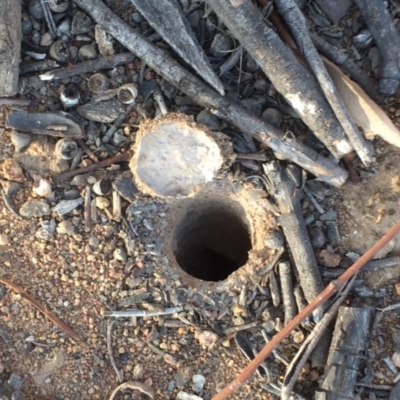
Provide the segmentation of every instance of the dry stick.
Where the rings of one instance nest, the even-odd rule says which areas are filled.
[[[382,65],[380,73],[379,90],[383,95],[394,95],[399,86],[400,78],[399,57],[398,50],[400,47],[400,35],[395,26],[393,20],[385,3],[381,0],[354,0],[360,10],[374,38],[382,57]]]
[[[148,22],[164,39],[177,53],[187,63],[207,82],[221,94],[224,95],[224,88],[221,82],[214,72],[211,65],[202,48],[198,42],[195,35],[182,10],[178,0],[170,0],[163,2],[156,0],[133,0],[131,1]]]
[[[350,267],[335,281],[331,282],[311,303],[277,334],[270,341],[247,367],[230,383],[216,395],[211,400],[221,400],[232,394],[250,380],[257,368],[271,353],[274,348],[279,344],[316,309],[336,293],[342,289],[348,280],[354,276],[372,257],[392,240],[400,231],[400,221],[385,234],[385,235],[368,250]]]
[[[62,181],[80,174],[91,172],[98,169],[107,167],[113,164],[122,162],[129,161],[132,156],[131,152],[128,151],[126,152],[106,159],[97,163],[92,164],[86,167],[81,168],[63,173],[57,176],[52,178],[53,184],[58,184]]]
[[[324,289],[324,285],[321,276],[305,223],[299,197],[300,191],[290,179],[286,171],[281,171],[278,162],[271,162],[273,163],[263,165],[268,178],[273,186],[273,195],[280,211],[280,215],[278,221],[282,228],[290,250],[298,278],[306,299],[310,303]],[[323,306],[314,312],[314,318],[316,322],[322,317],[323,311]]]
[[[1,97],[0,100],[0,105],[12,105],[27,106],[31,105],[34,101],[34,100],[19,98],[13,98]]]
[[[366,164],[371,163],[373,151],[371,146],[365,141],[352,118],[325,67],[313,43],[309,34],[305,18],[294,0],[277,0],[277,4],[280,12],[290,29],[301,51],[318,81],[324,94],[350,141],[363,163]]]
[[[350,56],[346,50],[337,47],[326,41],[320,36],[310,31],[311,38],[318,52],[339,66],[345,72],[350,75],[351,79],[358,83],[369,96],[378,103],[382,103],[382,96],[378,93],[377,82],[372,78],[365,74],[365,73]]]
[[[290,263],[286,261],[278,263],[280,277],[282,297],[283,298],[284,318],[284,323],[285,325],[291,321],[296,315],[296,304],[293,291],[293,283],[291,274],[292,274]]]
[[[70,328],[62,321],[55,315],[49,311],[47,311],[45,306],[44,306],[37,300],[32,296],[26,292],[23,288],[16,284],[3,277],[0,277],[0,282],[16,292],[24,299],[30,303],[34,307],[42,313],[55,324],[63,331],[73,339],[78,342],[81,342],[81,339],[77,333]]]
[[[251,0],[232,1],[228,0],[208,0],[208,2],[230,31],[256,61],[275,87],[285,98],[299,114],[306,124],[338,160],[353,149],[340,125],[311,73],[299,61],[293,53],[284,43],[273,29],[266,24],[262,15]]]
[[[76,4],[92,17],[103,29],[140,58],[157,73],[183,92],[191,97],[196,103],[213,111],[216,115],[234,125],[240,130],[247,133],[259,141],[265,146],[272,148],[277,154],[290,160],[316,175],[318,179],[328,182],[335,186],[340,186],[347,179],[347,173],[333,162],[321,156],[316,152],[297,141],[286,136],[279,130],[247,111],[231,100],[220,95],[198,78],[188,72],[168,54],[161,49],[149,42],[135,31],[112,12],[99,0],[73,0]]]
[[[19,71],[20,76],[23,75],[32,73],[37,72],[41,72],[59,67],[59,65],[56,61],[52,60],[44,60],[40,61],[33,61],[22,63],[20,64]]]
[[[59,69],[51,71],[46,72],[38,77],[42,80],[49,80],[62,79],[104,69],[110,69],[122,65],[126,64],[134,60],[134,55],[130,53],[122,53],[114,55],[107,56],[92,60],[85,61],[74,65]]]
[[[109,355],[110,361],[116,373],[119,382],[122,382],[124,379],[123,372],[118,369],[115,362],[112,352],[112,329],[115,322],[116,321],[108,321],[107,324],[107,334],[106,332],[107,338],[107,348]]]
[[[303,366],[312,352],[315,348],[330,322],[335,315],[338,309],[348,294],[351,288],[355,278],[355,275],[337,297],[337,298],[324,315],[322,319],[317,324],[311,333],[303,343],[295,356],[292,360],[286,371],[285,377],[283,382],[282,391],[282,400],[290,399],[290,394],[299,375]]]
[[[128,382],[125,382],[118,386],[111,394],[109,400],[113,400],[115,399],[118,392],[128,389],[139,391],[143,393],[152,399],[154,398],[154,391],[151,387],[141,382],[132,381]]]
[[[276,277],[274,271],[270,271],[268,275],[268,281],[271,294],[272,302],[275,307],[279,306],[281,301],[279,288]]]
[[[87,186],[85,191],[84,204],[84,226],[86,231],[90,231],[92,228],[91,206],[91,197],[92,191],[90,186]]]

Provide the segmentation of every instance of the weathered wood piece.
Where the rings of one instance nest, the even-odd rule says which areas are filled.
[[[359,308],[342,306],[339,310],[329,354],[323,382],[321,386],[322,391],[316,393],[316,400],[349,400],[354,399],[354,389],[357,377],[359,373],[358,368],[364,352],[366,348],[372,313],[372,307]]]
[[[282,94],[285,98],[299,114],[305,123],[337,159],[352,151],[352,147],[345,135],[343,130],[329,105],[321,92],[319,87],[313,76],[299,61],[293,53],[283,42],[278,35],[264,20],[262,15],[253,3],[249,0],[234,1],[226,0],[207,0],[210,5],[236,38],[256,61],[271,81],[278,92]]]
[[[360,158],[364,164],[368,164],[372,161],[373,147],[365,141],[334,84],[310,37],[305,18],[294,0],[277,0],[278,9],[285,20],[297,44],[318,81],[323,92],[328,102],[332,108],[343,129]]]
[[[293,285],[292,276],[291,266],[289,262],[283,261],[278,264],[283,302],[284,314],[284,325],[287,325],[297,314],[297,308],[295,299],[294,294],[294,289]]]
[[[354,0],[360,10],[374,38],[382,57],[379,86],[379,91],[384,95],[389,96],[394,94],[397,90],[399,86],[400,80],[399,54],[398,50],[400,47],[400,35],[395,26],[392,18],[387,7],[387,4],[381,0]]]
[[[272,193],[280,211],[280,215],[278,221],[282,228],[288,244],[298,278],[306,299],[308,303],[312,302],[324,289],[324,285],[319,270],[316,258],[312,247],[303,216],[300,201],[301,189],[296,188],[295,184],[289,177],[286,171],[281,169],[277,161],[269,164],[264,164],[264,170],[272,186]],[[313,312],[316,323],[321,319],[323,311],[322,306]]]
[[[217,115],[258,140],[265,146],[272,148],[277,154],[290,160],[312,173],[320,180],[326,181],[335,186],[341,186],[347,178],[347,173],[332,161],[325,158],[301,143],[284,135],[281,131],[263,121],[228,98],[220,95],[198,78],[188,72],[168,54],[142,37],[113,13],[100,0],[73,0],[76,4],[91,16],[103,29],[140,58],[156,72],[193,99],[196,103],[211,110]]]
[[[0,96],[14,96],[18,91],[18,83],[21,43],[21,0],[2,0],[1,4],[0,19]]]
[[[149,23],[172,48],[207,82],[221,94],[224,95],[224,89],[222,83],[212,69],[211,65],[204,52],[197,40],[191,27],[182,11],[181,6],[178,0],[165,0],[160,2],[159,0],[131,0],[135,6],[146,19]]]
[[[17,111],[9,114],[6,119],[6,127],[15,129],[22,132],[26,132],[36,134],[42,134],[56,137],[81,138],[83,137],[83,132],[79,125],[74,120],[73,116],[64,112],[53,112],[33,113],[21,112]]]

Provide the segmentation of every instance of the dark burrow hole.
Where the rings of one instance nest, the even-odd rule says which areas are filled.
[[[248,262],[248,253],[252,247],[248,222],[243,208],[238,202],[225,198],[208,198],[200,197],[188,200],[183,207],[181,215],[177,218],[172,238],[172,250],[178,264],[185,272],[194,277],[206,281],[220,281],[225,279],[232,273]]]

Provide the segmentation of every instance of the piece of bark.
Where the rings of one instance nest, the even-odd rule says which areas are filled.
[[[305,123],[337,159],[352,151],[352,147],[345,135],[343,130],[320,90],[316,81],[309,71],[301,64],[293,53],[283,42],[274,30],[266,24],[262,15],[250,0],[244,0],[232,2],[228,0],[208,0],[210,5],[236,38],[256,61],[268,77],[278,92],[282,94],[285,98],[298,113]]]
[[[26,113],[28,112],[14,112],[7,115],[6,122],[6,127],[15,129],[19,131],[37,134],[42,134],[56,137],[71,138],[83,138],[83,132],[79,125],[74,120],[73,116],[67,113],[59,111],[61,112]]]
[[[365,141],[360,132],[334,84],[310,37],[305,18],[294,0],[277,0],[278,9],[285,20],[296,41],[297,44],[307,61],[310,68],[313,72],[328,102],[332,108],[343,129],[350,141],[353,147],[364,164],[368,164],[372,161],[373,147]]]
[[[0,96],[14,96],[18,91],[18,83],[21,43],[21,0],[2,0],[1,4],[0,21]]]
[[[399,55],[398,49],[400,49],[400,35],[395,26],[392,18],[387,7],[387,3],[380,0],[355,0],[356,5],[360,10],[374,38],[382,58],[382,62],[380,71],[379,90],[383,95],[389,96],[395,94],[399,86],[400,80]]]
[[[339,310],[329,354],[325,371],[324,379],[321,385],[322,391],[316,393],[316,400],[349,400],[354,399],[354,390],[359,370],[358,370],[360,362],[366,349],[366,345],[369,332],[372,313],[371,307],[359,308],[342,306]]]
[[[73,0],[77,5],[90,15],[107,32],[142,60],[158,74],[165,78],[170,83],[192,98],[198,104],[213,111],[216,115],[234,125],[240,130],[250,135],[261,142],[263,146],[267,146],[273,149],[275,153],[294,162],[315,175],[319,179],[338,187],[342,185],[347,177],[347,173],[333,162],[321,156],[313,150],[296,140],[292,139],[279,130],[263,121],[228,98],[220,95],[198,78],[188,72],[165,52],[148,41],[136,32],[113,13],[99,0]]]
[[[267,165],[264,164],[266,174],[273,185],[272,193],[279,208],[280,214],[278,221],[282,228],[288,244],[298,278],[307,302],[310,303],[323,291],[324,286],[305,223],[299,197],[301,192],[295,186],[294,182],[291,181],[286,171],[282,171],[278,163],[274,162]],[[319,307],[313,314],[316,322],[321,319],[323,312],[323,307]]]
[[[336,87],[354,120],[362,129],[366,137],[371,140],[376,136],[379,136],[387,142],[397,147],[400,147],[400,132],[384,111],[363,91],[361,87],[354,82],[348,77],[334,64],[327,59],[323,59],[325,65]]]
[[[151,25],[178,54],[181,57],[207,82],[221,94],[224,95],[224,89],[222,83],[212,69],[210,63],[198,42],[191,27],[182,11],[181,6],[178,0],[165,0],[160,2],[159,0],[131,0],[135,6]]]

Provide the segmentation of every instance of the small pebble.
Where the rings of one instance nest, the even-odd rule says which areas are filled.
[[[11,141],[14,146],[17,153],[21,151],[27,146],[28,146],[32,139],[31,135],[27,133],[24,133],[13,130],[10,135],[10,137]]]
[[[5,234],[0,234],[0,246],[4,246],[8,245],[9,241],[8,236]]]
[[[216,117],[213,113],[206,109],[204,109],[197,115],[196,120],[197,123],[207,126],[210,130],[217,131],[220,129],[221,125],[220,121],[217,116]]]
[[[197,335],[197,339],[198,339],[200,345],[207,348],[214,346],[218,339],[218,335],[215,333],[211,331],[204,331]]]
[[[231,38],[227,35],[223,33],[219,33],[215,35],[210,47],[210,52],[214,57],[221,58],[227,57],[230,53],[233,47],[233,42]]]
[[[73,234],[75,230],[75,227],[70,220],[64,220],[59,223],[57,227],[57,232],[60,234],[64,234],[71,235]]]
[[[280,128],[283,122],[283,117],[279,110],[275,108],[268,108],[263,111],[261,118],[270,124],[278,128]]]
[[[321,221],[333,221],[337,219],[337,212],[334,211],[334,210],[330,210],[320,216],[319,219]]]
[[[316,228],[311,228],[309,232],[310,240],[311,240],[311,244],[314,249],[320,248],[324,245],[326,241],[326,237],[324,233],[320,229]]]
[[[325,267],[330,268],[334,268],[340,265],[341,257],[339,254],[334,253],[330,253],[325,249],[316,254],[318,263]]]
[[[121,248],[116,248],[113,253],[113,256],[115,260],[123,262],[126,262],[127,258],[127,254],[125,250]]]
[[[96,198],[96,207],[102,210],[106,209],[106,208],[110,207],[110,201],[104,197],[99,196],[97,197]]]
[[[24,203],[21,207],[19,211],[22,216],[27,218],[38,217],[49,215],[50,215],[50,208],[46,201],[42,200],[28,200],[28,201]]]

